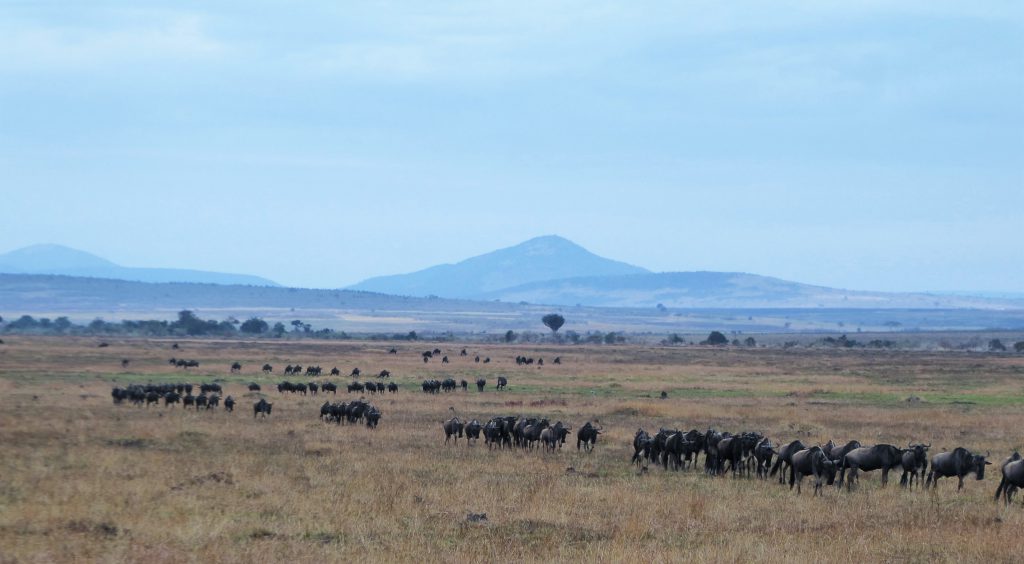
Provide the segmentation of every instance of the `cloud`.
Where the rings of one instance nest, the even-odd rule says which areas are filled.
[[[0,25],[0,69],[30,71],[36,70],[59,71],[102,68],[102,67],[176,60],[191,61],[221,57],[229,51],[229,46],[213,37],[205,30],[203,18],[197,15],[165,14],[146,18],[146,22],[133,22],[109,27],[76,25],[46,25],[24,21]]]

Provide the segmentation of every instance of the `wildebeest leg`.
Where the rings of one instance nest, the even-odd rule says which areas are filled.
[[[1000,497],[1004,492],[1007,481],[1004,475],[995,493],[995,501],[999,502],[998,501]]]
[[[883,487],[887,485],[888,479],[889,467],[888,469],[887,467],[882,469],[882,477],[881,482]]]
[[[964,476],[959,476],[958,479],[958,492],[962,490],[964,482]]]

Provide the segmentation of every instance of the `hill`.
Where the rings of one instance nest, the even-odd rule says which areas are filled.
[[[953,309],[962,308],[985,309],[1024,309],[1024,300],[973,297],[975,296],[856,291],[816,286],[751,274],[731,272],[670,272],[614,276],[580,277],[531,283],[489,292],[480,297],[505,301],[553,304],[581,304],[600,307],[654,307],[658,305],[677,308],[839,308],[844,309],[873,308]]]
[[[643,268],[601,257],[562,237],[552,235],[534,238],[517,245],[467,259],[455,264],[444,264],[407,274],[371,278],[350,287],[348,289],[411,296],[437,296],[447,298],[463,298],[472,299],[503,288],[536,282],[579,276],[612,276],[647,273]]]
[[[257,276],[184,269],[160,268],[136,268],[122,266],[90,253],[59,245],[46,244],[29,246],[0,255],[0,273],[19,274],[43,274],[112,279],[156,283],[174,282],[224,284],[236,284],[260,286],[276,286],[276,282]]]

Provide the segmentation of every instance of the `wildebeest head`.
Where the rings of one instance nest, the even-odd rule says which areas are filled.
[[[985,466],[993,464],[989,461],[985,459],[990,456],[990,452],[986,452],[986,455],[972,455],[971,463],[973,471],[975,471],[977,480],[983,480],[984,478]]]

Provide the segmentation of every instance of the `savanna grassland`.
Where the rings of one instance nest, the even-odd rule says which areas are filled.
[[[88,561],[412,561],[810,561],[899,562],[950,561],[1019,562],[1024,556],[1024,506],[992,502],[999,475],[992,465],[984,481],[969,478],[962,493],[947,479],[936,492],[901,491],[896,478],[883,490],[876,472],[863,475],[860,489],[847,494],[828,487],[823,498],[799,495],[772,481],[707,477],[697,471],[667,472],[656,466],[643,473],[629,463],[632,437],[639,426],[653,433],[659,427],[761,431],[775,441],[892,443],[929,442],[933,453],[959,446],[991,453],[995,463],[1024,445],[1024,357],[1004,354],[620,346],[583,347],[467,345],[470,357],[458,357],[462,344],[402,343],[396,356],[386,354],[390,344],[295,341],[179,341],[182,350],[171,350],[171,340],[110,340],[110,347],[97,348],[97,339],[5,337],[0,357],[0,562]],[[323,398],[271,392],[287,363],[362,370],[364,382],[385,367],[401,387],[399,394],[366,397],[385,414],[378,429],[322,423],[317,417]],[[575,427],[596,420],[605,430],[592,454],[577,452],[574,439],[557,453],[488,450],[485,444],[444,446],[441,425],[452,409],[465,419],[522,414],[561,420]],[[239,403],[234,413],[111,404],[111,386],[166,381],[221,382]],[[430,395],[420,392],[421,379],[449,377],[470,381],[470,392]],[[254,421],[251,404],[260,396],[244,388],[254,380],[274,406],[271,418]],[[418,353],[436,346],[448,353],[452,364],[423,363]],[[199,360],[202,366],[186,373],[167,364],[169,356]],[[517,367],[512,359],[519,354],[545,358],[545,367]],[[509,378],[508,391],[493,390],[497,375]],[[471,383],[479,377],[488,379],[487,391],[478,393]],[[265,361],[275,365],[275,374],[265,377],[258,369]],[[469,522],[469,513],[486,513],[487,521]],[[473,363],[476,354],[493,358],[491,364]],[[234,361],[244,364],[241,374],[228,373]],[[356,398],[342,389],[332,401]],[[317,377],[344,385],[349,378]]]

